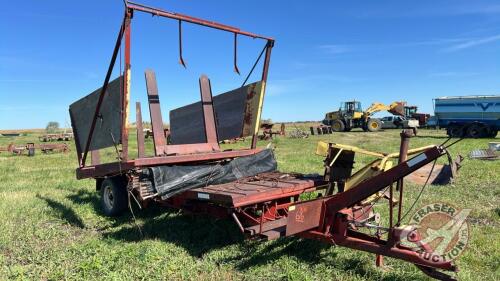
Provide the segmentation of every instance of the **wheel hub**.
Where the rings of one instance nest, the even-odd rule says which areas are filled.
[[[110,207],[113,207],[114,198],[111,186],[106,186],[104,190],[104,191],[103,195],[105,204]]]

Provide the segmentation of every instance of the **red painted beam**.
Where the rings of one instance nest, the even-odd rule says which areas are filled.
[[[187,22],[208,27],[220,30],[231,32],[242,35],[247,36],[254,38],[258,38],[267,40],[274,41],[274,39],[270,37],[263,36],[249,32],[243,31],[238,28],[227,25],[222,24],[215,22],[189,16],[178,13],[171,12],[155,8],[140,4],[127,1],[127,8],[130,9],[147,13],[154,15],[173,19]]]

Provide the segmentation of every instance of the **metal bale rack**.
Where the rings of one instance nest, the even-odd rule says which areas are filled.
[[[401,240],[408,231],[401,223],[403,178],[427,164],[446,154],[446,147],[429,146],[407,161],[410,132],[403,133],[398,163],[388,170],[381,169],[354,185],[346,187],[345,183],[351,176],[355,151],[333,145],[322,147],[325,155],[325,176],[311,176],[277,172],[274,157],[264,150],[257,148],[259,125],[274,39],[244,31],[234,27],[125,1],[125,13],[107,73],[101,88],[70,106],[70,113],[79,166],[75,172],[78,179],[95,178],[97,189],[101,191],[106,214],[118,215],[131,197],[136,199],[143,208],[152,202],[191,212],[232,219],[246,236],[270,239],[294,235],[376,254],[379,265],[383,255],[413,263],[425,273],[435,278],[446,279],[451,277],[437,270],[457,270],[451,262],[427,259],[416,249],[402,245]],[[237,36],[245,36],[266,41],[263,49],[242,86],[230,92],[213,97],[209,78],[202,76],[199,81],[201,102],[171,111],[170,143],[166,142],[155,73],[149,70],[145,74],[153,138],[154,156],[146,156],[140,103],[136,103],[137,145],[137,158],[130,157],[128,142],[129,135],[128,126],[131,68],[131,29],[133,16],[136,11],[179,21],[179,62],[185,66],[182,54],[182,23],[186,22],[220,30],[234,34],[234,71],[240,73],[237,64]],[[274,169],[226,182],[197,185],[193,188],[184,188],[174,194],[160,194],[154,185],[159,178],[147,178],[149,174],[165,169],[173,173],[185,171],[196,174],[212,167],[224,169],[238,161],[242,162],[266,154]],[[390,226],[383,229],[388,236],[386,240],[376,235],[370,235],[360,231],[362,227],[370,228],[374,217],[373,202],[366,199],[390,187]],[[222,150],[219,146],[219,140],[252,136],[250,147],[246,149]],[[122,44],[124,43],[124,70],[117,79],[109,81]],[[118,162],[100,163],[100,150],[114,146],[119,157]],[[260,82],[245,84],[262,56],[264,57]],[[233,107],[224,107],[225,103],[237,96],[241,107],[237,114],[224,118]],[[200,116],[193,127],[177,126],[172,120],[180,120],[180,126],[197,118],[179,118],[185,116]],[[308,197],[314,200],[302,201],[300,195],[317,191],[322,192]],[[183,173],[176,178],[165,177],[167,181],[187,181]],[[391,186],[397,182],[400,197],[397,201]],[[229,124],[235,115],[240,122]],[[91,156],[91,164],[86,164],[89,152]],[[397,204],[399,209],[393,215],[393,209]],[[339,192],[333,193],[336,185]]]

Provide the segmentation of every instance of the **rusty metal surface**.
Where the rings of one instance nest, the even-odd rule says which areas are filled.
[[[112,132],[113,144],[118,152],[121,152],[120,161],[127,164],[128,156],[128,108],[130,92],[130,77],[131,64],[130,60],[131,40],[131,24],[134,11],[148,13],[157,16],[178,20],[179,24],[179,30],[183,21],[233,33],[235,37],[234,46],[234,66],[237,70],[237,60],[236,55],[237,49],[237,35],[242,35],[267,40],[266,47],[266,58],[263,65],[263,73],[262,77],[263,83],[266,82],[270,59],[270,52],[274,44],[274,39],[243,31],[237,28],[213,22],[175,13],[169,12],[155,8],[135,3],[124,1],[125,5],[125,11],[122,23],[118,35],[103,85],[99,91],[97,101],[94,108],[89,109],[90,112],[94,112],[93,117],[88,123],[90,127],[88,134],[74,129],[77,154],[80,168],[87,166],[85,162],[88,152],[96,150],[96,147],[91,147],[98,121],[103,119],[101,109],[103,106],[103,101],[108,94],[107,90],[110,85],[109,81],[123,40],[125,38],[124,50],[125,68],[122,74],[121,85],[120,99],[121,126],[115,126],[120,129],[120,134],[117,138]],[[165,151],[158,151],[165,148],[166,142],[155,147],[155,155],[165,157]],[[262,97],[258,104],[258,110],[255,116],[256,120],[260,120],[260,113],[262,105]],[[76,122],[80,118],[74,114],[70,113],[72,124]],[[182,45],[180,39],[179,41],[180,49],[180,59],[182,60]],[[184,151],[191,149],[177,148],[173,148],[178,151]],[[179,40],[181,37],[181,33],[179,32]],[[185,62],[181,63],[185,66]],[[216,146],[218,142],[214,142]],[[251,147],[255,148],[255,144]]]
[[[129,156],[128,153],[129,129],[129,114],[130,92],[131,68],[130,59],[131,61],[131,47],[131,18],[132,16],[130,12],[130,16],[126,18],[124,26],[124,34],[125,38],[124,43],[125,47],[124,50],[125,68],[123,72],[123,76],[124,78],[121,85],[122,97],[122,108],[121,112],[122,116],[121,141],[121,161],[127,161]]]
[[[244,149],[240,150],[231,150],[219,152],[182,155],[175,155],[164,157],[159,157],[141,158],[124,162],[105,163],[95,166],[77,167],[76,174],[78,179],[90,178],[92,177],[96,178],[101,177],[122,174],[135,168],[149,166],[173,164],[193,163],[207,161],[217,161],[226,159],[251,155],[259,152],[261,149]]]
[[[290,206],[288,210],[289,210],[286,230],[286,235],[288,236],[292,235],[312,229],[317,227],[321,225],[322,214],[324,210],[324,201],[320,200],[312,200]]]
[[[74,136],[73,133],[60,133],[56,134],[45,134],[38,137],[39,141],[43,142],[58,141],[68,141],[73,140]]]
[[[333,132],[333,131],[332,127],[328,125],[322,125],[324,124],[317,126],[312,126],[309,128],[310,130],[311,135],[316,135],[332,134]]]
[[[273,128],[274,124],[272,123],[263,123],[260,125],[261,131],[262,129],[262,134],[258,136],[260,140],[268,140],[273,139],[273,138],[275,135],[284,136],[286,135],[285,129],[285,125],[283,122],[280,126],[280,130],[278,131],[273,131]]]
[[[265,57],[263,65],[261,80],[263,82],[262,97],[260,98],[259,107],[257,112],[258,112],[257,116],[255,117],[257,121],[256,121],[255,125],[256,127],[254,133],[252,137],[252,141],[251,148],[254,149],[256,148],[258,136],[258,122],[260,122],[261,118],[262,107],[264,99],[264,92],[267,81],[268,74],[269,70],[271,53],[272,53],[272,49],[274,45],[274,40],[268,40],[265,50]]]
[[[263,93],[262,82],[257,82],[213,97],[213,105],[217,127],[217,139],[222,140],[244,137],[252,135],[256,125],[257,121],[258,102]],[[202,102],[198,102],[175,109],[170,112],[170,120],[171,138],[172,144],[185,144],[202,143],[207,142],[204,121]]]
[[[474,159],[478,159],[493,160],[500,159],[500,155],[499,155],[494,151],[490,149],[478,149],[471,151],[469,155],[469,158]]]
[[[439,164],[435,164],[433,171],[432,168],[432,163],[427,164],[418,170],[412,173],[406,177],[406,180],[416,184],[423,185],[429,177],[428,183],[435,185],[443,185],[451,183],[458,175],[458,171],[461,167],[461,163],[463,159],[459,154],[456,158],[449,163],[444,165]]]
[[[0,147],[0,152],[3,151],[11,153],[15,155],[22,155],[35,156],[35,150],[39,150],[44,153],[62,152],[65,153],[70,151],[69,147],[66,143],[60,144],[61,143],[55,144],[36,144],[32,143],[22,144],[15,144],[11,143],[6,147]]]
[[[163,121],[161,112],[160,103],[156,78],[154,71],[150,70],[146,70],[145,75],[147,91],[149,107],[152,127],[153,135],[153,141],[154,145],[155,155],[161,155],[165,153],[165,149],[166,141],[163,131]]]
[[[210,82],[208,78],[204,75],[199,79],[201,98],[201,114],[202,114],[200,126],[194,127],[199,129],[203,132],[205,141],[199,143],[173,144],[166,145],[164,150],[167,155],[178,154],[191,154],[220,151],[217,138],[217,130],[214,113]],[[171,119],[171,128],[174,128],[173,124]],[[168,138],[172,143],[172,137]],[[192,116],[187,119],[192,120]],[[187,131],[191,133],[191,130]],[[170,130],[169,135],[170,137]]]
[[[315,188],[322,183],[324,183],[321,177],[313,178],[302,178],[289,174],[276,172],[274,173],[268,173],[231,183],[209,186],[202,188],[198,188],[186,191],[184,194],[185,198],[208,200],[211,202],[233,207],[238,207],[267,201],[279,198],[283,198],[300,194],[311,188]]]
[[[206,75],[202,75],[199,80],[201,96],[201,100],[203,116],[205,130],[206,140],[207,143],[213,143],[217,144],[218,143],[216,123],[213,103],[211,86],[210,81]]]
[[[127,10],[125,14],[117,37],[109,66],[102,86],[99,93],[98,99],[96,103],[94,112],[93,117],[91,120],[89,131],[87,134],[82,134],[79,136],[80,133],[76,130],[73,124],[77,121],[77,117],[72,114],[70,109],[70,117],[74,134],[75,132],[75,142],[77,150],[79,165],[81,167],[85,166],[86,162],[87,155],[89,151],[95,149],[90,149],[91,147],[92,139],[94,136],[95,127],[98,119],[101,114],[101,107],[106,93],[109,85],[109,83],[119,50],[120,49],[124,32],[125,26],[130,21],[132,14]],[[121,114],[121,110],[124,108],[120,108],[120,112],[117,114]],[[84,141],[85,146],[80,145]],[[121,129],[121,126],[116,126],[116,127]]]
[[[39,149],[43,152],[45,153],[54,152],[63,152],[65,153],[69,151],[69,148],[67,144],[35,144],[34,147],[35,149]]]
[[[396,105],[388,110],[391,114],[399,116],[404,116],[405,114],[405,108],[406,102],[395,102]]]
[[[145,139],[143,125],[141,109],[141,105],[140,102],[136,102],[136,121],[137,139],[137,143],[138,149],[137,154],[138,152],[137,158],[141,158],[145,156]]]
[[[178,155],[195,154],[211,152],[216,152],[220,151],[220,149],[218,143],[199,143],[195,144],[191,144],[173,145],[167,145],[166,148],[166,154],[169,155]]]
[[[110,78],[124,37],[125,37],[124,51],[125,67],[123,73],[119,73],[125,78],[122,79],[121,100],[121,106],[120,110],[122,122],[122,126],[118,126],[120,129],[120,137],[113,136],[113,145],[121,144],[121,161],[125,162],[128,158],[128,108],[130,92],[130,77],[131,64],[130,60],[131,40],[131,22],[133,17],[134,11],[147,13],[157,16],[177,20],[179,24],[179,46],[180,58],[182,65],[186,66],[182,56],[182,43],[181,26],[182,22],[187,22],[204,26],[232,33],[234,34],[234,69],[239,73],[237,66],[237,35],[247,36],[266,40],[266,58],[263,65],[263,74],[262,79],[264,83],[267,79],[267,74],[269,66],[271,48],[274,46],[274,39],[241,30],[237,28],[222,24],[176,13],[170,12],[136,3],[124,1],[125,7],[125,12],[105,78],[102,86],[99,92],[95,107],[89,110],[94,113],[92,118],[89,122],[89,129],[88,134],[74,129],[75,134],[80,134],[80,136],[75,136],[77,154],[80,167],[84,167],[88,152],[97,149],[97,147],[91,147],[92,141],[98,120],[102,117],[101,109],[103,101],[107,93]],[[79,118],[70,113],[72,123],[76,122]],[[261,99],[259,103],[258,115],[256,119],[260,120]],[[163,151],[155,151],[157,155],[163,155]],[[254,143],[251,148],[256,148]],[[119,142],[115,140],[119,138]]]
[[[443,150],[436,146],[437,147],[432,147],[410,159],[395,166],[387,171],[364,181],[352,188],[337,194],[328,199],[327,206],[329,209],[330,213],[335,213],[343,208],[353,206],[355,203],[360,202],[370,196],[425,165],[431,162],[444,154]]]
[[[98,115],[98,120],[91,142],[89,146],[89,150],[95,150],[114,146],[120,144],[121,140],[121,129],[122,123],[121,108],[121,85],[122,75],[109,83],[107,91],[102,101],[102,108]],[[92,111],[99,102],[99,96],[101,92],[101,87],[87,96],[70,105],[70,113],[72,116],[72,124],[73,130],[77,136],[75,144],[81,148],[86,148],[87,137],[91,131],[92,115]]]
[[[101,163],[100,157],[100,153],[99,150],[94,150],[92,151],[91,152],[91,164],[93,165],[97,165]]]
[[[287,224],[287,217],[282,218],[266,222],[261,225],[255,225],[247,227],[244,230],[247,234],[251,236],[255,235],[260,234],[267,236],[268,240],[272,240],[280,237],[285,236],[285,232]]]
[[[159,16],[187,22],[208,27],[225,31],[254,38],[258,38],[267,40],[274,41],[274,39],[270,37],[263,36],[256,34],[240,30],[239,28],[215,22],[189,16],[178,13],[175,13],[148,6],[141,4],[135,3],[130,1],[126,1],[127,7],[129,9],[149,13],[154,16]]]

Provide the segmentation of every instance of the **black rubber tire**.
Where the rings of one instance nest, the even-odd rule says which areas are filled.
[[[463,136],[464,135],[464,131],[463,127],[455,125],[451,126],[447,129],[447,134],[451,137],[458,138]]]
[[[331,127],[334,132],[341,132],[345,130],[345,124],[340,120],[335,120],[334,122],[333,120]]]
[[[467,129],[467,137],[474,138],[479,138],[484,137],[486,136],[488,131],[486,127],[480,124],[471,124]]]
[[[375,132],[380,130],[382,126],[382,124],[380,120],[376,119],[369,119],[367,122],[367,130],[371,132]]]
[[[496,138],[497,134],[498,134],[498,130],[490,130],[488,137],[492,138]]]
[[[344,130],[345,132],[349,132],[353,129],[351,128],[345,128]]]
[[[102,181],[100,192],[101,194],[100,199],[101,207],[104,214],[107,216],[113,217],[122,215],[127,208],[128,198],[127,194],[126,185],[122,179],[118,178],[108,178]]]

